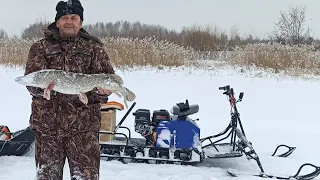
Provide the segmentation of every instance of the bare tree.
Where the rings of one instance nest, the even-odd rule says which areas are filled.
[[[230,31],[230,35],[229,39],[230,37],[228,44],[229,48],[234,48],[239,45],[241,44],[241,39],[239,33],[239,27],[235,25],[231,27]]]
[[[287,44],[299,44],[304,43],[305,40],[309,38],[310,33],[310,29],[305,27],[307,18],[306,20],[306,7],[304,6],[290,6],[288,12],[284,12],[282,11],[280,12],[280,16],[278,20],[275,24],[275,29],[273,34],[276,41],[281,42]]]
[[[50,22],[44,19],[39,19],[35,23],[28,25],[30,26],[26,28],[22,31],[21,36],[21,38],[24,39],[40,38],[44,36],[44,31],[43,31],[50,23]]]
[[[2,29],[0,29],[0,39],[8,39],[8,35],[6,31]]]

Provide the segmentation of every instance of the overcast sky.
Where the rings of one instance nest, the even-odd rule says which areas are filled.
[[[238,25],[241,35],[250,34],[261,37],[265,36],[273,30],[274,22],[278,19],[280,10],[287,10],[290,5],[306,5],[307,9],[308,26],[311,28],[313,37],[320,38],[320,0],[156,0],[153,1],[149,0],[81,0],[85,10],[84,15],[84,23],[107,22],[114,22],[119,20],[138,21],[151,24],[159,24],[165,26],[166,28],[179,30],[184,26],[189,26],[195,24],[213,24],[223,29],[229,30],[234,25]],[[40,18],[45,18],[48,20],[54,20],[55,12],[55,6],[59,0],[1,0],[0,11],[0,28],[6,30],[11,37],[14,34],[20,34],[21,30]]]

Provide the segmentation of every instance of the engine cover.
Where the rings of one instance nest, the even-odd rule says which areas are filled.
[[[170,114],[167,110],[161,109],[159,110],[157,110],[153,111],[152,121],[152,125],[154,126],[158,126],[159,122],[164,121],[169,121],[170,119]]]
[[[187,149],[197,149],[201,148],[200,135],[200,129],[192,122],[187,120],[183,121],[179,120],[172,120],[170,121],[161,121],[157,127],[156,132],[157,132],[156,139],[156,147],[168,148]]]
[[[136,110],[133,114],[135,117],[135,124],[138,124],[143,125],[147,124],[149,125],[151,120],[150,117],[150,110],[146,109],[140,109]]]

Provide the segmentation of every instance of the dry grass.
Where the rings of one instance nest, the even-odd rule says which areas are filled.
[[[134,67],[141,66],[150,66],[157,67],[161,68],[165,66],[170,67],[176,67],[184,65],[185,66],[190,64],[194,66],[198,63],[192,60],[201,59],[200,53],[190,48],[185,48],[181,46],[171,43],[167,41],[158,41],[154,38],[146,38],[141,40],[137,39],[121,38],[116,38],[110,37],[102,39],[105,45],[107,51],[114,66],[118,68]],[[10,39],[5,40],[0,40],[0,64],[8,66],[17,66],[24,67],[27,59],[28,53],[30,47],[37,39],[32,40]]]
[[[197,63],[195,62],[190,60],[196,60],[200,58],[200,53],[197,52],[190,48],[186,48],[167,41],[159,41],[154,38],[135,39],[127,38],[115,38],[111,37],[106,39],[105,37],[104,42],[110,56],[115,65],[119,67],[147,66],[159,66],[176,67],[189,64],[191,62]]]
[[[165,67],[191,66],[199,68],[213,68],[203,64],[197,59],[206,59],[207,57],[203,54],[190,48],[186,48],[167,41],[159,41],[154,38],[137,39],[108,37],[103,39],[104,44],[114,66],[119,69],[125,69],[135,67],[143,67],[147,66],[162,69]],[[241,48],[237,48],[233,51],[214,53],[211,54],[207,52],[205,54],[212,57],[212,54],[219,54],[216,58],[221,60],[225,63],[242,67],[247,69],[256,68],[271,70],[275,73],[280,72],[296,76],[304,74],[315,75],[320,75],[320,55],[313,45],[295,46],[287,46],[276,43],[261,44],[248,45]],[[0,40],[0,65],[16,67],[14,66],[24,67],[28,54],[29,48],[36,40],[7,39],[9,40]]]
[[[22,40],[14,39],[7,39],[5,40],[0,40],[0,64],[8,66],[17,66],[23,65],[25,64],[29,49],[33,41]]]
[[[229,52],[226,59],[231,64],[244,67],[250,67],[266,69],[271,69],[275,73],[284,72],[288,74],[296,75],[303,74],[320,75],[320,54],[315,50],[315,46],[311,45],[305,45],[295,46],[283,45],[276,43],[270,43],[264,44],[254,44],[248,45],[242,48],[238,48],[233,52]]]

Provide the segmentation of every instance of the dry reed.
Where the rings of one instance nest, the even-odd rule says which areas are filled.
[[[201,53],[190,48],[186,48],[167,41],[158,41],[154,38],[135,39],[125,38],[121,38],[109,37],[101,39],[105,46],[106,50],[109,55],[113,65],[116,67],[121,68],[143,66],[164,67],[162,66],[176,67],[184,65],[195,65],[196,61],[192,61],[201,58]],[[7,39],[5,40],[0,40],[0,64],[8,66],[17,66],[24,67],[26,62],[30,46],[38,39],[29,40],[13,39]]]
[[[278,43],[261,43],[259,44],[252,44],[245,46],[242,48],[236,48],[234,52],[229,52],[226,57],[226,61],[231,64],[238,66],[247,67],[251,68],[270,69],[275,73],[279,73],[281,71],[285,73],[297,75],[301,74],[305,74],[320,75],[320,55],[318,51],[316,51],[316,46],[312,45],[295,45],[297,46],[282,45]]]

